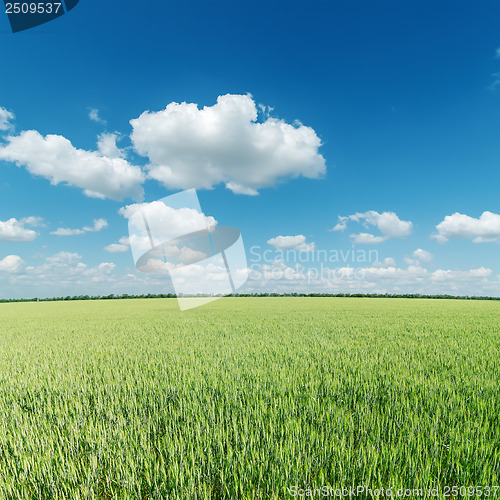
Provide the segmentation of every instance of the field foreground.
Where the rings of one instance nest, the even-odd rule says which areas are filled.
[[[0,304],[0,498],[187,498],[293,498],[290,488],[367,486],[371,488],[429,488],[448,485],[483,486],[500,484],[500,303],[490,301],[331,298],[224,298],[204,307],[180,313],[175,299],[127,300]]]

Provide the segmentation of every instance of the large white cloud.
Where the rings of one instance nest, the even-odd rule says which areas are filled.
[[[37,226],[41,224],[41,218],[37,217],[27,217],[19,220],[12,218],[6,221],[0,221],[0,241],[23,242],[31,241],[37,237],[38,233],[31,229],[26,228],[25,225]]]
[[[4,258],[0,260],[0,272],[13,273],[11,274],[20,272],[24,269],[25,265],[24,261],[19,256],[15,255],[9,255]]]
[[[500,240],[500,215],[485,210],[479,218],[475,218],[457,212],[452,215],[447,216],[436,227],[438,234],[431,236],[438,241],[443,243],[452,238],[468,239],[472,239],[474,243],[478,243],[496,241]]]
[[[44,137],[35,130],[28,130],[16,136],[8,136],[6,145],[0,147],[0,159],[13,162],[17,165],[25,167],[30,173],[46,178],[54,185],[62,183],[82,188],[87,196],[101,198],[108,198],[119,200],[129,197],[135,200],[141,200],[143,195],[142,184],[145,176],[140,167],[131,164],[123,158],[107,156],[98,151],[89,151],[75,148],[68,139],[59,135],[48,135]]]
[[[273,185],[281,180],[298,177],[318,178],[325,173],[325,159],[317,152],[322,143],[313,129],[298,123],[293,125],[276,118],[267,117],[259,123],[257,107],[250,95],[227,95],[218,97],[216,105],[200,108],[194,103],[170,103],[164,110],[157,112],[144,112],[139,118],[131,120],[133,130],[131,137],[134,147],[140,154],[149,158],[149,176],[161,182],[169,189],[210,188],[224,182],[227,188],[238,194],[257,194],[257,189]]]
[[[401,220],[395,212],[386,212],[380,213],[374,210],[361,213],[357,213],[346,216],[339,216],[337,225],[331,230],[336,231],[344,231],[349,221],[362,223],[365,227],[374,226],[382,233],[377,236],[370,233],[363,232],[349,235],[355,243],[366,244],[377,244],[385,241],[391,238],[403,238],[411,234],[413,222]]]
[[[297,235],[295,236],[277,236],[268,240],[267,243],[273,247],[278,250],[295,250],[301,252],[311,252],[315,250],[315,242],[307,243],[305,235]]]

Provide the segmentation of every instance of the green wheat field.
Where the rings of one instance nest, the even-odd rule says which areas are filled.
[[[428,488],[447,485],[500,485],[500,302],[489,301],[359,298],[226,298],[181,314],[174,299],[80,301],[0,304],[0,498],[19,499],[109,498],[120,499],[178,498],[265,499],[292,498],[290,487],[350,486]]]

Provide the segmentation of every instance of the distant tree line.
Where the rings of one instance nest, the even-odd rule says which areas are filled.
[[[247,294],[243,293],[241,294],[232,294],[231,297],[334,297],[357,298],[402,298],[425,299],[445,299],[468,300],[500,300],[500,297],[482,296],[459,296],[444,294],[380,294],[358,293],[339,293],[335,294],[327,293],[258,293]],[[131,295],[127,294],[117,295],[112,294],[101,296],[94,296],[84,295],[60,297],[42,298],[10,299],[0,299],[0,303],[23,302],[38,302],[61,301],[92,300],[136,299],[150,299],[157,298],[161,299],[172,298],[177,298],[176,294],[167,293],[169,294],[153,294]],[[205,297],[210,295],[202,294],[196,295],[183,295],[183,297]],[[217,297],[222,295],[213,295]]]

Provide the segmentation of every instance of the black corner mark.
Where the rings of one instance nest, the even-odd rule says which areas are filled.
[[[5,10],[10,22],[11,28],[14,33],[35,27],[50,21],[63,15],[67,12],[72,9],[78,4],[79,0],[46,0],[42,1],[38,0],[4,0]]]

